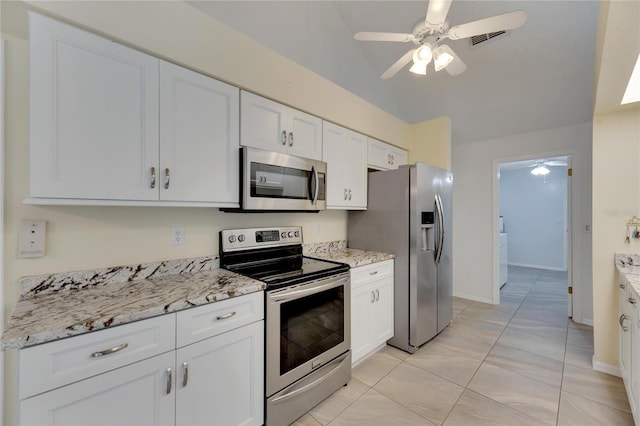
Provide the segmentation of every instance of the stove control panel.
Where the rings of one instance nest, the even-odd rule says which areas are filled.
[[[221,252],[227,252],[239,250],[290,245],[297,244],[302,244],[303,240],[301,227],[295,226],[291,227],[255,228],[226,230],[220,231]]]

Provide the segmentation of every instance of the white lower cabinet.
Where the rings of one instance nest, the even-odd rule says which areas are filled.
[[[394,272],[393,259],[382,262],[351,269],[351,319],[352,365],[357,364],[385,344],[394,334],[393,312],[394,306],[393,300],[394,286],[393,270]]]
[[[19,425],[83,425],[259,425],[263,424],[264,384],[264,327],[263,292],[257,292],[182,311],[28,348],[20,351],[20,384]]]
[[[637,309],[638,300],[638,296],[624,277],[620,277],[619,302],[619,365],[620,373],[623,379],[627,395],[636,426],[640,426],[640,414],[638,410],[640,402],[640,326]]]
[[[175,403],[173,390],[175,379],[173,372],[176,352],[173,351],[141,361],[20,401],[20,425],[76,426],[99,425],[173,425],[175,417]]]

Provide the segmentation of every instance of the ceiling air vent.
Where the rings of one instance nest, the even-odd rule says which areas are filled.
[[[502,30],[503,31],[499,31],[486,34],[477,35],[469,38],[470,42],[471,45],[474,46],[487,41],[493,38],[506,34],[506,31]]]

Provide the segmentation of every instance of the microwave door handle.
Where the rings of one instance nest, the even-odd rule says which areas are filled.
[[[311,176],[315,185],[315,187],[311,201],[311,205],[315,205],[317,201],[319,188],[319,180],[318,173],[314,166],[312,166],[311,171],[312,176]]]

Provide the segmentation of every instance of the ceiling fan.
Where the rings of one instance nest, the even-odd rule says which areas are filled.
[[[426,76],[427,66],[433,58],[435,71],[446,69],[450,75],[458,75],[466,70],[466,65],[449,46],[440,43],[446,39],[455,40],[472,37],[481,34],[486,34],[518,28],[525,23],[527,16],[525,12],[520,10],[490,17],[455,26],[450,28],[446,19],[452,0],[429,0],[426,19],[420,19],[414,26],[410,34],[401,33],[359,32],[354,35],[355,40],[371,41],[412,42],[420,47],[409,51],[397,61],[381,75],[381,79],[387,79],[392,77],[413,59],[413,64],[410,69],[411,72]]]

